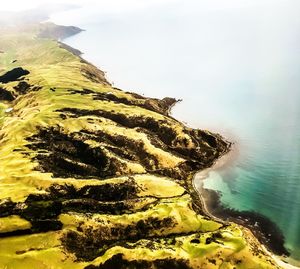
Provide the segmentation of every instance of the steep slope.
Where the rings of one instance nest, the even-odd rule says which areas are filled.
[[[160,100],[147,98],[112,87],[105,79],[103,72],[83,60],[56,41],[51,40],[40,34],[42,25],[22,33],[2,35],[0,42],[0,126],[0,268],[208,268],[279,268],[247,229],[232,223],[223,223],[209,218],[202,209],[201,202],[193,189],[191,181],[195,172],[211,166],[216,159],[227,152],[230,145],[218,135],[205,131],[188,128],[168,115],[169,108],[177,101],[171,98]]]

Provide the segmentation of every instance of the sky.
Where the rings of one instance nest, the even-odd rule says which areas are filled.
[[[46,4],[61,3],[84,6],[89,5],[93,5],[97,8],[101,9],[104,12],[123,12],[142,8],[146,8],[150,6],[164,4],[172,2],[182,2],[182,0],[118,0],[50,0],[11,0],[7,1],[3,1],[0,6],[0,11],[20,11],[30,9],[38,6],[42,6]],[[241,8],[249,6],[253,6],[265,4],[271,5],[275,2],[284,2],[284,0],[242,0],[197,0],[203,9],[222,9]],[[185,1],[188,3],[190,1]]]
[[[139,7],[145,7],[161,2],[170,2],[175,0],[153,0],[151,1],[145,0],[90,0],[35,0],[12,0],[1,3],[0,8],[1,11],[20,11],[29,9],[44,5],[45,4],[55,4],[53,3],[62,4],[68,4],[84,6],[85,5],[92,5],[100,7],[104,10],[120,10],[133,9]]]

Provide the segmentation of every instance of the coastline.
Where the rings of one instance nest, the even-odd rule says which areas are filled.
[[[221,194],[216,191],[203,188],[203,182],[208,176],[211,171],[216,171],[229,165],[237,156],[237,150],[236,144],[232,143],[228,152],[218,158],[212,166],[195,174],[193,178],[193,186],[199,197],[203,210],[207,215],[209,217],[221,222],[233,222],[238,224],[251,231],[264,249],[276,262],[280,266],[287,269],[297,269],[299,267],[288,262],[292,258],[289,258],[288,253],[275,253],[281,251],[283,252],[287,250],[283,247],[284,239],[282,232],[277,226],[276,224],[266,217],[256,213],[255,212],[239,211],[224,207],[220,200]],[[281,245],[278,250],[278,247],[276,235],[280,237]],[[266,235],[271,235],[272,239],[275,235],[274,242],[268,239]],[[263,227],[261,227],[261,221],[265,222]],[[297,264],[298,261],[294,260]]]
[[[202,205],[202,209],[206,214],[209,217],[214,220],[225,223],[223,219],[213,214],[210,209],[205,200],[205,198],[201,192],[203,189],[203,185],[201,191],[196,187],[195,180],[203,181],[208,175],[210,171],[219,169],[223,167],[231,161],[236,155],[234,155],[236,149],[234,146],[235,144],[225,140],[225,142],[229,144],[227,151],[223,152],[214,162],[212,166],[194,174],[192,180],[192,184],[195,191],[198,195],[198,198]],[[266,247],[264,243],[260,241],[262,239],[261,234],[256,234],[254,230],[249,227],[244,221],[240,222],[235,219],[231,220],[231,222],[235,222],[241,225],[245,228],[250,230],[259,241],[264,250],[275,260],[278,265],[287,269],[294,269],[299,268],[288,263],[282,259],[282,256],[278,256],[273,253],[272,248],[269,249],[270,246]],[[177,103],[182,101],[181,99],[179,100],[175,100],[168,108],[166,114],[176,120],[178,120],[172,116],[172,109]],[[64,38],[63,37],[61,44],[67,46],[69,51],[73,50],[78,53],[71,52],[77,56],[85,60],[82,56],[82,52],[63,43]],[[210,199],[213,197],[211,196],[208,198]],[[219,203],[219,200],[215,202]],[[181,123],[185,125],[185,123]],[[77,33],[73,34],[76,35]]]
[[[9,199],[2,204],[3,213],[2,217],[17,215],[20,226],[15,229],[2,232],[4,245],[15,245],[14,232],[37,236],[39,245],[44,243],[44,232],[53,231],[53,235],[59,235],[62,253],[51,253],[52,247],[21,245],[19,250],[7,253],[0,263],[5,267],[15,260],[20,262],[20,268],[24,268],[21,253],[33,259],[40,258],[44,260],[44,253],[50,253],[49,266],[57,256],[57,264],[64,262],[76,263],[81,269],[79,262],[97,259],[93,264],[83,268],[100,268],[110,262],[129,265],[136,264],[141,268],[148,264],[163,264],[165,268],[182,268],[186,264],[194,263],[191,269],[206,266],[202,250],[208,250],[207,261],[217,267],[229,267],[233,264],[245,268],[254,268],[254,264],[272,269],[278,266],[263,249],[261,244],[245,229],[232,223],[225,223],[212,214],[208,217],[209,210],[200,204],[203,198],[193,186],[194,178],[198,171],[206,173],[232,152],[232,144],[217,133],[193,128],[170,116],[170,111],[177,101],[173,98],[159,99],[144,97],[115,88],[107,82],[103,72],[81,58],[81,52],[65,45],[55,38],[48,41],[53,47],[52,61],[56,63],[66,62],[66,66],[48,66],[51,72],[43,71],[47,87],[36,82],[36,74],[40,74],[40,65],[44,63],[43,51],[47,51],[43,45],[40,51],[36,50],[39,61],[33,64],[20,56],[18,63],[7,69],[13,68],[8,74],[17,70],[16,65],[27,68],[28,76],[18,83],[15,106],[22,98],[30,103],[29,95],[35,98],[35,112],[24,102],[15,107],[23,112],[30,111],[27,115],[22,114],[25,123],[18,138],[11,147],[11,136],[7,135],[7,145],[16,150],[11,152],[8,159],[13,164],[23,159],[29,162],[35,161],[40,164],[26,174],[34,173],[33,178],[38,190],[44,189],[45,193],[36,193],[29,188],[20,201],[9,193]],[[170,165],[161,150],[173,161],[180,156],[183,160]],[[121,248],[109,258],[103,254],[117,247]],[[33,121],[32,113],[39,119],[47,115],[50,121]],[[17,134],[13,125],[8,125],[7,134]],[[40,180],[47,176],[48,184],[40,188]],[[15,165],[10,165],[7,170],[7,175],[14,173]],[[103,132],[102,120],[105,116],[109,123]],[[18,110],[12,113],[12,118],[18,123]],[[43,110],[50,101],[52,106],[46,114]],[[57,101],[52,103],[52,99],[39,96],[45,93]],[[166,250],[171,250],[170,258],[162,255]],[[18,145],[24,145],[24,140],[27,146],[21,153]],[[210,250],[217,245],[221,255]],[[228,240],[228,233],[239,239]],[[74,259],[67,260],[67,253],[74,255]],[[152,146],[151,150],[144,150],[144,144]],[[141,166],[132,166],[133,154],[136,158],[134,162]],[[135,243],[134,247],[125,245],[124,242]],[[141,239],[149,240],[145,248]],[[119,111],[123,105],[130,111]],[[100,143],[105,144],[105,149],[97,147]],[[165,186],[160,176],[166,176]],[[46,239],[53,242],[53,238],[47,235]],[[61,25],[54,28],[60,33]],[[37,248],[37,253],[27,253]],[[29,226],[23,227],[25,219]],[[140,179],[149,173],[149,178]],[[139,200],[135,199],[141,195],[145,195]],[[61,266],[51,265],[51,269]],[[145,168],[146,174],[139,168]],[[23,172],[19,178],[25,178]],[[130,175],[124,179],[121,175]],[[121,166],[119,160],[124,160]],[[182,246],[186,247],[182,253]],[[258,248],[263,255],[259,255]],[[24,230],[18,228],[29,228]]]
[[[159,99],[143,98],[136,94],[131,94],[115,88],[107,82],[102,71],[61,47],[58,40],[35,38],[34,28],[22,48],[15,40],[19,35],[7,36],[8,44],[4,48],[7,53],[20,49],[32,58],[17,57],[17,63],[1,63],[7,72],[0,76],[1,87],[10,92],[13,100],[8,100],[11,109],[1,132],[1,152],[7,153],[7,159],[0,159],[4,172],[1,177],[4,181],[14,184],[13,190],[4,183],[0,201],[0,238],[0,267],[29,268],[42,266],[46,268],[112,268],[109,264],[114,264],[113,268],[197,268],[203,264],[207,268],[208,259],[213,256],[212,263],[218,266],[226,259],[233,261],[239,257],[239,247],[243,240],[242,235],[232,227],[227,227],[199,215],[191,206],[193,199],[186,188],[193,174],[200,169],[210,166],[227,148],[227,144],[217,135],[187,127],[166,114],[176,100],[172,98]],[[254,264],[267,263],[269,269],[273,263],[264,256],[260,257],[246,246],[241,263],[246,264],[254,258]],[[226,252],[235,240],[227,240],[226,231],[238,236],[238,241],[230,251]],[[225,250],[221,258],[210,246],[218,236],[218,251]],[[24,187],[20,188],[14,175],[18,175]],[[16,249],[5,246],[15,246],[16,240],[20,243]],[[203,259],[203,249],[209,250]],[[183,252],[182,245],[188,246]],[[195,260],[195,251],[199,254]],[[41,70],[41,65],[48,67]],[[48,52],[47,47],[54,48]],[[45,240],[50,243],[45,246]],[[25,263],[23,253],[27,259]]]
[[[231,155],[233,151],[232,150],[233,145],[232,143],[228,151],[229,152],[226,152],[216,160],[214,164],[210,167],[205,169],[198,172],[193,176],[192,183],[194,189],[197,193],[199,197],[200,202],[204,212],[210,217],[218,221],[223,222],[224,222],[224,220],[212,214],[209,209],[202,193],[201,193],[203,186],[203,180],[207,178],[209,174],[210,171],[219,169],[220,168],[229,163],[229,160]],[[197,179],[201,185],[202,186],[197,186],[196,181]]]

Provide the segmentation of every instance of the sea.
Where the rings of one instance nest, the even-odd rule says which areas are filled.
[[[232,161],[221,169],[211,171],[203,183],[205,188],[215,190],[221,193],[221,201],[223,205],[230,208],[257,212],[267,217],[277,224],[284,234],[286,247],[290,252],[293,259],[300,261],[300,15],[300,2],[293,0],[269,0],[237,1],[203,0],[127,1],[115,1],[101,1],[95,6],[84,4],[78,8],[54,14],[50,20],[60,24],[80,26],[84,31],[63,41],[69,45],[82,51],[82,57],[106,72],[106,76],[115,87],[153,97],[162,98],[167,96],[182,99],[172,110],[172,115],[189,126],[217,132],[235,144],[236,156]]]

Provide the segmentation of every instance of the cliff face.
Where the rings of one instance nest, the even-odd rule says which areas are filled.
[[[224,224],[211,219],[205,215],[191,185],[191,180],[195,172],[211,166],[216,159],[228,150],[228,144],[218,135],[205,131],[188,128],[168,115],[169,108],[176,101],[170,97],[162,100],[147,98],[114,88],[105,80],[103,72],[86,62],[56,41],[41,37],[35,26],[34,31],[5,35],[0,39],[0,127],[0,268],[211,268],[277,268],[273,261],[263,250],[249,231],[234,224]]]

